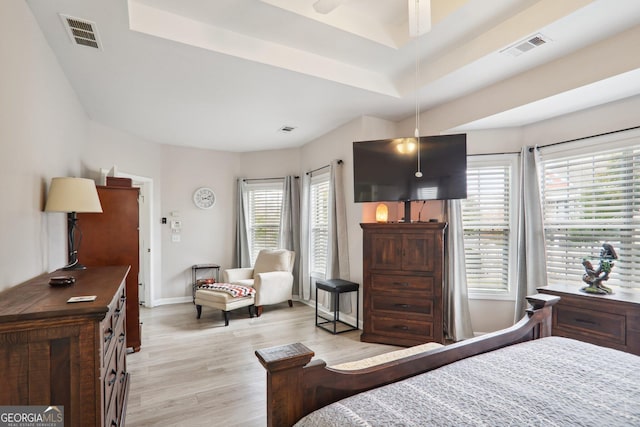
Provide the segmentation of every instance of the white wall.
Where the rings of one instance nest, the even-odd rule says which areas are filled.
[[[24,1],[1,1],[0,6],[0,133],[0,194],[4,202],[0,214],[0,291],[40,274],[66,265],[66,215],[62,213],[43,213],[46,194],[51,178],[57,176],[80,176],[80,149],[87,136],[86,115],[75,94]]]
[[[235,208],[235,178],[238,173],[240,155],[236,153],[224,152],[168,146],[162,146],[162,206],[158,221],[163,217],[167,218],[168,224],[161,225],[162,263],[162,287],[158,304],[191,300],[191,268],[192,264],[215,263],[225,268],[230,268],[234,245]],[[210,209],[202,210],[193,204],[193,194],[198,187],[210,187],[216,195],[216,204]],[[180,242],[173,242],[169,223],[173,219],[181,220],[182,226],[180,234]],[[175,212],[179,216],[171,216]]]

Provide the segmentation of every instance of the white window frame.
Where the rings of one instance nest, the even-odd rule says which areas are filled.
[[[640,129],[593,137],[586,140],[565,143],[541,148],[541,157],[542,161],[541,170],[544,175],[545,162],[602,154],[608,152],[636,148],[640,147]],[[637,218],[631,217],[629,224],[614,221],[609,222],[596,218],[594,222],[594,228],[613,228],[612,238],[596,236],[593,248],[585,249],[576,248],[571,252],[578,253],[584,258],[598,256],[601,243],[612,243],[620,258],[619,265],[614,267],[610,280],[603,283],[607,285],[640,286],[640,280],[632,280],[637,276],[635,268],[636,263],[632,254],[626,253],[623,248],[617,247],[615,241],[620,235],[614,230],[619,227],[624,228],[640,228],[640,224],[633,223]],[[569,283],[579,287],[586,285],[581,279],[584,269],[581,264],[581,259],[565,257],[566,266],[564,276],[559,271],[554,274],[548,273],[549,284],[560,283]],[[550,254],[554,248],[550,246],[549,237],[551,224],[560,224],[551,222],[545,201],[545,192],[544,176],[542,176],[541,188],[543,200],[543,208],[545,224],[547,258],[551,264]],[[622,268],[626,269],[624,277],[631,277],[630,282],[619,283]],[[635,234],[632,230],[629,239],[630,248],[636,247],[637,242],[633,243]],[[588,224],[577,223],[579,229],[588,230]],[[596,266],[597,261],[591,261]],[[568,219],[575,221],[574,217]]]
[[[314,240],[315,235],[314,231],[315,223],[314,217],[315,205],[318,201],[314,199],[314,186],[322,185],[326,184],[327,188],[327,199],[325,203],[326,209],[326,217],[327,221],[325,225],[327,230],[326,240],[324,243],[325,249],[328,249],[329,239],[328,232],[329,210],[329,201],[328,199],[330,191],[329,185],[330,177],[329,171],[324,172],[317,172],[313,174],[310,179],[309,192],[309,237],[309,261],[310,275],[312,279],[321,280],[325,279],[325,269],[321,271],[315,268],[316,262],[315,258],[316,250],[315,246],[317,242]],[[328,250],[325,250],[325,258],[324,262],[326,266]]]
[[[251,265],[254,265],[258,252],[262,249],[274,249],[278,248],[282,210],[282,201],[284,191],[283,180],[279,179],[273,179],[271,180],[265,180],[251,181],[246,183],[245,192],[247,227],[247,233],[250,255]],[[273,247],[261,246],[257,247],[253,239],[254,233],[253,231],[256,227],[254,223],[255,215],[251,201],[252,193],[260,191],[280,191],[280,197],[279,215],[276,222],[274,219],[274,227],[277,222],[277,238]]]
[[[507,266],[507,278],[506,283],[507,289],[490,289],[468,288],[468,298],[473,299],[502,300],[515,300],[516,294],[515,278],[517,273],[517,225],[519,197],[520,190],[519,175],[520,163],[518,154],[498,154],[492,155],[467,156],[468,169],[486,167],[505,166],[510,168],[510,183],[508,203],[509,203],[508,210],[509,219],[508,221],[509,233],[507,253],[508,253]],[[462,208],[464,211],[464,200],[461,200]]]

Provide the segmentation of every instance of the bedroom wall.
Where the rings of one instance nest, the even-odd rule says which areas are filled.
[[[52,176],[81,176],[80,149],[87,135],[86,124],[87,117],[75,94],[43,36],[26,3],[22,1],[2,1],[0,5],[0,56],[2,63],[0,70],[0,183],[0,193],[4,202],[0,214],[0,291],[40,274],[64,266],[67,260],[66,243],[66,215],[62,213],[43,213],[46,195]]]
[[[119,172],[152,178],[154,190],[153,213],[153,245],[152,250],[154,265],[153,284],[154,290],[150,306],[191,301],[191,265],[203,263],[218,263],[223,269],[232,267],[232,259],[235,235],[235,199],[236,181],[238,177],[256,178],[299,174],[300,149],[280,150],[246,153],[223,152],[157,144],[90,120],[88,141],[83,151],[83,167],[89,177],[98,179],[100,168],[108,169],[116,165]],[[215,206],[208,211],[195,207],[192,200],[193,192],[202,185],[213,189],[217,198]],[[180,242],[172,242],[171,219],[181,220]],[[167,224],[161,224],[161,217],[167,218]]]
[[[191,301],[191,268],[192,264],[215,263],[224,268],[230,267],[233,251],[235,216],[235,178],[241,165],[239,153],[235,153],[187,148],[164,145],[161,150],[162,160],[162,209],[158,217],[167,217],[168,224],[161,225],[162,263],[162,288],[160,304]],[[200,209],[193,204],[193,194],[198,187],[210,187],[216,195],[216,204],[210,209]],[[172,240],[172,232],[169,224],[172,219],[180,220],[182,224],[179,243]]]

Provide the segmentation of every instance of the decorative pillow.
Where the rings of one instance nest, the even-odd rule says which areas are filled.
[[[290,251],[284,249],[268,250],[260,250],[254,266],[254,277],[260,273],[278,271],[290,271]]]

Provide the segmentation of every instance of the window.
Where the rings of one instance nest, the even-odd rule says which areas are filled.
[[[619,135],[594,138],[590,146],[583,141],[578,145],[565,145],[541,149],[543,206],[547,257],[548,280],[550,284],[557,283],[581,284],[584,271],[582,258],[597,257],[604,242],[611,243],[616,250],[619,259],[607,284],[616,285],[636,285],[640,283],[638,266],[640,262],[640,137],[624,139]]]
[[[282,180],[268,180],[270,181],[248,182],[246,186],[248,239],[251,257],[251,264],[253,265],[259,251],[263,249],[273,249],[278,247],[279,243],[280,226],[283,197],[283,185]]]
[[[327,264],[329,211],[329,173],[324,173],[312,176],[310,186],[310,216],[309,220],[310,228],[310,269],[312,277],[322,279],[324,279]]]
[[[476,298],[508,299],[513,298],[515,290],[511,285],[516,266],[516,204],[518,199],[515,175],[518,167],[518,155],[495,155],[493,156],[472,156],[468,157],[467,180],[467,199],[461,200],[464,237],[467,282],[470,296]]]

